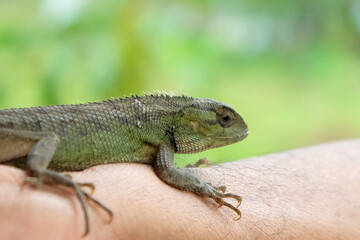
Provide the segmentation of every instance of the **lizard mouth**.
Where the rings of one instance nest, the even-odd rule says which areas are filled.
[[[247,128],[246,131],[242,132],[238,135],[233,137],[224,137],[220,136],[216,137],[216,139],[227,140],[235,140],[240,141],[246,138],[249,134],[249,132]]]
[[[246,138],[249,134],[248,128],[246,131],[239,136],[237,137],[237,141],[240,141]]]
[[[217,146],[217,141],[222,142],[221,146],[230,145],[231,144],[242,141],[244,139],[248,136],[249,133],[247,129],[246,132],[240,134],[234,137],[225,137],[219,136],[215,138],[216,140],[212,146],[211,147],[211,148],[220,147],[220,146]]]
[[[245,133],[244,133],[242,137],[244,137],[242,139],[246,138],[249,134],[249,130],[247,129]]]

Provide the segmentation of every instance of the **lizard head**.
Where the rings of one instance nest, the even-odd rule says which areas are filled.
[[[248,134],[248,128],[242,117],[232,108],[228,105],[211,99],[193,99],[190,103],[183,107],[176,118],[176,122],[174,132],[174,137],[177,153],[191,153],[200,152],[208,149],[215,148],[235,143],[244,139]]]

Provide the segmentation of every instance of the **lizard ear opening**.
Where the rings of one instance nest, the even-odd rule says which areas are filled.
[[[200,123],[197,121],[190,121],[190,125],[195,133],[199,132],[200,127]]]

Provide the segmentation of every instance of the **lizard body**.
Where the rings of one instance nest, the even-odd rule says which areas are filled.
[[[229,106],[211,99],[200,99],[181,96],[159,95],[149,95],[140,97],[136,96],[93,103],[70,105],[62,105],[16,109],[10,109],[0,110],[0,163],[14,166],[26,169],[31,181],[39,185],[43,183],[53,183],[68,186],[74,189],[81,203],[84,213],[86,225],[85,235],[89,232],[88,210],[85,198],[90,199],[103,208],[112,216],[112,211],[81,189],[81,185],[93,187],[90,183],[76,183],[66,176],[57,172],[62,171],[75,171],[85,169],[98,164],[129,162],[151,164],[154,168],[156,174],[166,183],[179,189],[193,192],[201,196],[206,196],[215,200],[220,206],[224,205],[234,210],[240,217],[242,213],[236,208],[222,199],[227,198],[235,198],[240,205],[241,197],[230,193],[225,193],[225,186],[215,187],[202,181],[185,169],[176,168],[173,163],[174,153],[193,153],[234,143],[243,140],[248,134],[247,126],[239,114]]]

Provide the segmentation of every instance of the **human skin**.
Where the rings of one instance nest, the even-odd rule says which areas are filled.
[[[200,169],[192,169],[200,178],[216,185],[226,185],[228,191],[243,196],[243,201],[241,205],[242,218],[235,222],[236,214],[226,207],[218,208],[214,201],[199,197],[194,194],[175,189],[162,182],[148,165],[122,163],[118,164],[96,166],[80,172],[70,173],[77,182],[93,182],[96,187],[94,197],[100,200],[114,211],[114,220],[109,225],[107,214],[91,203],[91,232],[86,238],[81,237],[84,230],[84,218],[79,202],[71,191],[47,186],[37,189],[28,185],[22,186],[25,176],[24,171],[11,167],[0,165],[0,239],[163,239],[355,239],[360,237],[360,139],[321,145],[257,157]]]

